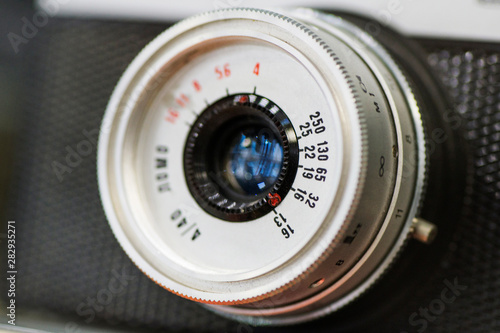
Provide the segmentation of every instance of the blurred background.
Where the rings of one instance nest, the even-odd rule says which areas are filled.
[[[32,10],[32,0],[1,0],[0,5],[0,122],[0,219],[2,225],[10,217],[6,216],[7,197],[9,192],[15,151],[15,144],[18,133],[20,114],[22,112],[24,83],[29,73],[26,73],[23,63],[24,56],[21,44],[20,51],[16,53],[9,40],[9,32],[20,31],[23,25],[22,18],[28,17]]]

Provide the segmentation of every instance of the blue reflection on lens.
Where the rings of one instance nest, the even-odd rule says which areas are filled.
[[[255,131],[245,131],[245,133],[240,133],[232,143],[233,148],[230,151],[229,162],[230,170],[241,189],[245,194],[254,195],[260,194],[272,187],[277,180],[280,174],[283,162],[283,148],[281,142],[271,133],[264,131],[255,134]]]

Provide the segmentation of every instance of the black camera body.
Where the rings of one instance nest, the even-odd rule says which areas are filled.
[[[500,45],[496,43],[404,37],[374,21],[347,13],[335,12],[372,33],[390,51],[416,85],[426,92],[419,102],[436,111],[428,122],[436,125],[427,130],[427,143],[431,159],[439,166],[428,170],[431,181],[427,188],[422,210],[439,226],[439,235],[432,245],[410,243],[383,278],[360,298],[335,313],[313,322],[287,327],[255,327],[225,319],[199,305],[171,294],[146,277],[131,261],[123,251],[110,230],[100,201],[96,167],[97,144],[102,118],[112,92],[121,75],[140,50],[170,25],[146,23],[67,18],[52,18],[27,45],[20,45],[27,68],[26,104],[17,149],[15,177],[9,216],[16,223],[16,268],[15,300],[17,307],[17,323],[21,326],[50,326],[49,331],[84,332],[96,329],[133,331],[234,332],[361,332],[491,332],[499,329],[498,321],[500,266],[500,122]],[[2,323],[11,319],[4,316]]]

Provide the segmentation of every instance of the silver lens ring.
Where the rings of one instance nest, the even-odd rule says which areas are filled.
[[[417,214],[425,180],[426,156],[423,130],[419,110],[407,81],[392,59],[377,42],[361,30],[339,18],[309,10],[296,10],[283,15],[268,11],[251,9],[233,9],[207,13],[181,22],[158,37],[140,53],[124,74],[111,98],[102,126],[99,144],[98,173],[102,202],[111,227],[119,242],[136,265],[158,284],[184,297],[208,304],[213,310],[235,319],[256,324],[289,324],[309,320],[336,310],[359,296],[385,271],[403,246]],[[270,113],[283,111],[297,141],[298,154],[289,185],[278,195],[276,186],[263,184],[262,205],[270,205],[262,214],[238,222],[210,212],[200,200],[194,200],[184,168],[184,150],[194,126],[200,126],[199,118],[219,100],[230,97],[237,102],[252,103]],[[217,185],[223,192],[225,183],[216,182],[209,201],[239,214],[232,203],[217,201]],[[251,146],[244,139],[238,149],[238,153]],[[196,153],[212,158],[210,150],[205,148]],[[255,144],[252,153],[264,151]],[[212,142],[233,141],[220,139]]]

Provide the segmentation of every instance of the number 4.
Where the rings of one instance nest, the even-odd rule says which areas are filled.
[[[260,63],[257,63],[254,68],[253,73],[254,74],[258,76],[260,71]]]

